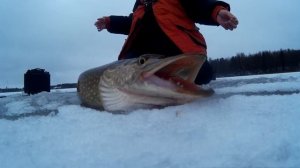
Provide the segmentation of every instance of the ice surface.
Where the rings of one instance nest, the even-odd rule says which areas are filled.
[[[26,96],[21,93],[11,95],[0,99],[0,167],[7,168],[27,167],[60,168],[64,167],[81,168],[97,168],[101,167],[110,168],[127,168],[156,167],[160,168],[173,167],[187,168],[216,167],[300,167],[300,83],[300,73],[252,76],[244,77],[222,78],[210,84],[216,91],[215,95],[206,99],[201,99],[185,105],[167,107],[163,109],[139,110],[126,114],[115,115],[107,112],[100,112],[92,109],[81,107],[75,91],[43,93],[32,96]]]

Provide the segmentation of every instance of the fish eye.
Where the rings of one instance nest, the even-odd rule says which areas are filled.
[[[146,60],[146,58],[142,57],[140,57],[138,61],[139,64],[141,65],[145,64]]]

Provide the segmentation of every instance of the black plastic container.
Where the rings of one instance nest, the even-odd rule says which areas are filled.
[[[44,91],[50,92],[50,76],[49,72],[48,72],[43,69],[36,68],[38,69],[32,69],[27,71],[24,75],[24,92],[30,95],[31,94],[35,94]]]

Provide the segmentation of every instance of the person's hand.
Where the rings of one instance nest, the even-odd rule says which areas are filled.
[[[99,32],[102,31],[102,30],[107,28],[107,23],[108,25],[107,21],[107,17],[101,17],[103,18],[98,18],[94,25],[98,28],[97,29]]]
[[[236,28],[237,28],[238,23],[238,19],[230,12],[228,10],[222,9],[221,9],[218,14],[217,17],[217,21],[224,29],[228,30],[232,30]]]

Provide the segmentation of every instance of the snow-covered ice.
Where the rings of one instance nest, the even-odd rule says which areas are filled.
[[[75,91],[56,91],[49,93],[42,93],[32,96],[27,96],[21,93],[12,94],[0,99],[0,168],[17,168],[21,167],[34,168],[100,168],[145,168],[149,167],[168,168],[231,167],[300,167],[300,73],[287,73],[285,74],[264,75],[241,77],[221,78],[211,83],[216,92],[214,96],[183,105],[149,110],[138,110],[125,114],[113,114],[106,112],[100,112],[92,109],[81,107]]]

